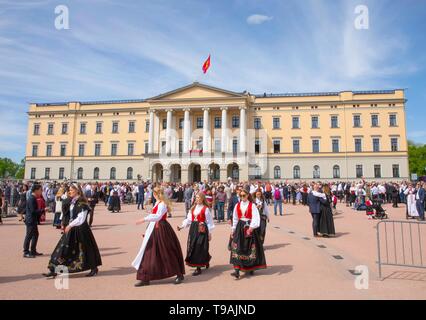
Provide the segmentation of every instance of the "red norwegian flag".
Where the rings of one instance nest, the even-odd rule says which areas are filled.
[[[211,63],[211,61],[210,63],[211,59],[210,54],[207,59],[204,63],[202,67],[202,69],[204,73],[205,74],[209,68]]]

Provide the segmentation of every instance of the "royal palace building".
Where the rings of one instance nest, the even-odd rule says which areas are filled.
[[[195,82],[190,85],[148,99],[107,101],[44,103],[31,103],[29,107],[28,138],[26,153],[25,179],[30,179],[103,181],[144,180],[182,182],[213,180],[225,181],[230,177],[236,180],[355,180],[361,178],[372,180],[400,180],[409,178],[408,165],[404,90],[359,91],[289,94],[253,94],[246,92],[234,92]]]

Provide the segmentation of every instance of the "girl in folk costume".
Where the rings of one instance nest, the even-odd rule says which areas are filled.
[[[407,204],[407,218],[415,218],[419,217],[419,214],[417,210],[416,203],[416,195],[417,191],[416,190],[411,183],[408,188],[404,191],[405,196],[406,194]]]
[[[231,236],[232,240],[230,246],[231,253],[230,256],[230,262],[234,267],[234,271],[231,275],[238,279],[240,276],[240,271],[253,273],[256,270],[266,268],[266,263],[263,246],[261,242],[258,230],[260,223],[260,215],[256,205],[251,200],[251,196],[246,189],[242,189],[240,192],[240,197],[241,201],[235,206],[233,214],[233,219]]]
[[[185,261],[188,266],[193,267],[197,267],[193,274],[195,276],[201,274],[201,268],[203,267],[208,268],[211,257],[209,253],[209,242],[211,239],[211,233],[215,226],[214,225],[210,210],[207,203],[204,193],[198,193],[196,196],[196,201],[189,211],[186,219],[185,219],[180,227],[178,225],[178,231],[189,226],[190,227],[187,244],[187,255]]]
[[[180,244],[178,238],[167,220],[168,213],[172,212],[169,200],[165,197],[163,189],[159,187],[155,187],[153,191],[153,197],[157,200],[151,214],[136,222],[136,224],[141,224],[145,222],[149,222],[140,250],[138,254],[131,265],[137,270],[137,279],[139,282],[135,285],[136,287],[149,285],[151,280],[158,280],[176,276],[175,280],[175,284],[179,284],[183,281],[185,272],[184,261]]]
[[[374,212],[373,203],[369,197],[366,197],[366,203],[365,201],[366,209],[366,215],[367,215],[369,220],[371,220],[374,214]]]
[[[269,221],[269,211],[267,203],[261,191],[257,191],[255,195],[255,203],[260,215],[260,220],[259,235],[262,245],[263,245],[266,233],[266,228],[267,224]]]
[[[72,198],[70,208],[70,222],[52,254],[48,266],[50,272],[43,275],[47,277],[54,277],[57,275],[55,269],[60,266],[65,266],[68,273],[74,273],[87,270],[91,270],[87,277],[95,276],[98,272],[98,266],[102,265],[101,258],[98,247],[92,232],[87,222],[87,215],[90,209],[81,189],[77,184],[72,184],[69,193]]]

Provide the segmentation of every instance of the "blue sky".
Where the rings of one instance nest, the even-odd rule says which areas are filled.
[[[225,0],[217,1],[186,0],[174,1],[86,0],[60,1],[38,0],[0,0],[0,156],[20,161],[25,155],[27,112],[28,102],[44,102],[146,98],[197,81],[235,91],[247,90],[252,93],[276,93],[407,88],[407,126],[408,138],[420,143],[426,143],[426,118],[424,108],[426,97],[426,1],[418,0],[370,0],[349,1],[323,0]],[[365,4],[369,10],[369,30],[359,30],[354,27],[355,6]],[[54,10],[57,5],[66,5],[69,10],[69,30],[57,30],[54,23],[56,16]],[[206,75],[202,74],[201,65],[210,53],[212,57],[212,66]]]

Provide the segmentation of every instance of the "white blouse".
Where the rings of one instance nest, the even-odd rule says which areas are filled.
[[[206,223],[210,234],[212,231],[215,227],[213,219],[209,208],[206,208],[205,213],[206,219]],[[180,228],[186,228],[190,226],[192,222],[192,212],[190,209],[187,214],[187,215],[186,219],[184,219]],[[200,205],[198,203],[194,209],[194,216],[197,217],[201,212],[204,205]]]
[[[260,215],[258,210],[255,204],[253,202],[252,209],[252,218],[250,223],[250,227],[253,229],[259,228],[260,224]],[[247,209],[250,202],[248,201],[241,201],[240,204],[240,208],[242,212],[243,216],[241,218],[242,221],[248,221],[249,219],[244,217],[244,215]],[[234,208],[233,214],[233,218],[232,231],[234,232],[239,221],[237,211],[237,204]]]
[[[263,213],[269,220],[269,209],[267,204],[261,200],[257,198],[256,197],[255,204],[258,205],[262,205],[262,201],[263,203]]]
[[[153,209],[157,207],[157,211],[156,213],[152,213],[145,217],[144,220],[150,222],[156,222],[161,220],[164,214],[166,214],[168,210],[166,205],[162,202],[157,202]]]
[[[77,216],[76,218],[70,221],[69,226],[72,227],[80,226],[81,225],[86,221],[88,212],[87,210],[82,210]],[[72,212],[74,208],[74,204],[71,204],[70,208],[70,212]]]

